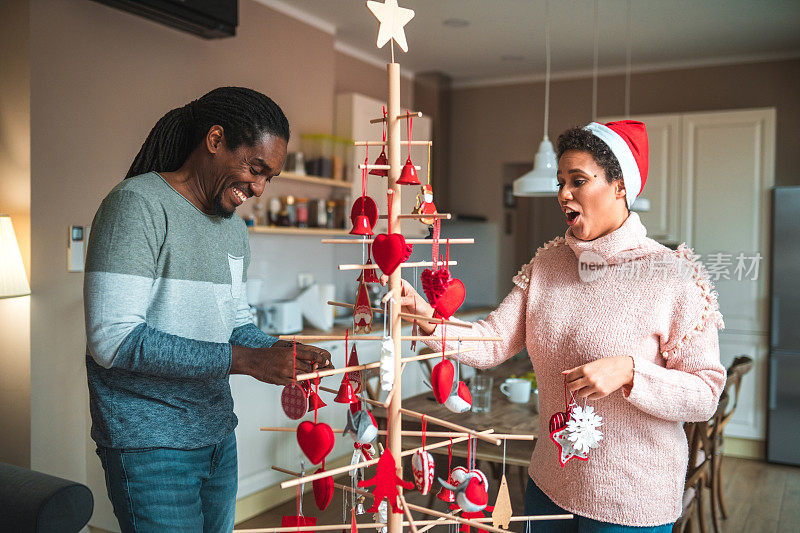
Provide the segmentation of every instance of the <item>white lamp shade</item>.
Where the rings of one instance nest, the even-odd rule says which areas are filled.
[[[556,154],[551,143],[546,136],[541,143],[538,151],[535,157],[534,168],[530,171],[517,179],[513,183],[513,192],[514,196],[523,197],[547,197],[557,196],[558,192],[558,185],[556,176],[557,168],[557,163]]]
[[[0,215],[0,298],[6,298],[29,295],[30,289],[24,268],[19,247],[15,235],[9,215]]]

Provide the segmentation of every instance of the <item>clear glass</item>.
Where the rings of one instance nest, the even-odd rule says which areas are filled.
[[[477,374],[471,379],[471,391],[473,403],[472,406],[472,411],[478,413],[489,412],[491,408],[491,399],[493,383],[493,378],[489,376]]]

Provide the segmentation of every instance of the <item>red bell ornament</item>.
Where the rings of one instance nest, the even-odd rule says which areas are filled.
[[[388,161],[387,157],[385,153],[385,147],[377,158],[374,163],[376,165],[384,165],[388,166]],[[369,171],[370,175],[382,176],[384,177],[388,176],[388,170],[384,169],[373,169]]]
[[[319,396],[315,391],[310,391],[308,398],[308,411],[313,411],[316,409],[321,408],[327,406],[327,405]]]
[[[421,183],[418,178],[417,172],[415,167],[409,157],[404,165],[397,183],[403,185],[420,185]]]
[[[438,492],[436,496],[441,501],[448,503],[454,503],[456,500],[455,493],[451,490],[443,486]]]
[[[346,373],[343,378],[337,395],[334,400],[336,403],[350,404],[359,400],[354,390],[353,385]]]
[[[356,215],[353,223],[353,227],[349,233],[353,235],[365,235],[370,236],[374,234],[367,215],[363,214]]]

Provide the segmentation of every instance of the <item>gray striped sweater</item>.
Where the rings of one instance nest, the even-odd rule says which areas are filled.
[[[126,179],[115,187],[103,201],[93,221],[87,253],[84,294],[87,346],[86,360],[92,422],[91,436],[99,446],[118,448],[164,447],[190,449],[221,442],[237,424],[228,380],[232,344],[257,348],[270,346],[277,340],[261,332],[252,322],[244,291],[249,255],[248,233],[242,219],[235,215],[228,219],[204,214],[155,172]]]

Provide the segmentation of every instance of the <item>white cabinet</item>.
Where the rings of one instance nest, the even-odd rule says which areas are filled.
[[[710,270],[719,269],[720,275],[715,281],[720,305],[728,330],[737,332],[764,333],[768,328],[768,282],[770,190],[774,183],[775,109],[756,109],[752,110],[686,114],[682,118],[682,230],[683,238]],[[758,260],[758,271],[746,276],[735,271],[740,253],[746,267]]]
[[[359,141],[380,141],[382,137],[382,127],[380,123],[370,124],[370,119],[381,118],[382,108],[387,103],[354,92],[336,96],[336,135]],[[386,213],[386,203],[387,177],[368,175],[367,194],[375,200],[382,215]],[[352,175],[347,177],[353,182],[352,195],[353,200],[361,195],[362,174],[357,165],[365,163],[366,147],[356,147],[352,152],[352,160],[347,167],[354,169]],[[429,117],[413,117],[412,128],[412,139],[416,141],[431,140],[432,122]],[[424,146],[412,146],[411,151],[411,158],[414,165],[422,167],[418,172],[419,180],[426,184],[428,165],[428,148]],[[401,191],[402,197],[402,213],[410,213],[415,205],[415,200],[420,190],[420,186],[403,186]],[[402,235],[414,237],[423,237],[428,235],[428,227],[415,220],[403,220]],[[372,146],[369,149],[369,163],[372,164],[381,152],[380,147]],[[387,225],[385,221],[379,221],[374,233],[385,233]],[[401,147],[401,163],[405,163],[409,147],[404,143]],[[406,122],[404,120],[401,126],[401,139],[407,140]],[[434,180],[432,175],[430,184],[434,185]]]

